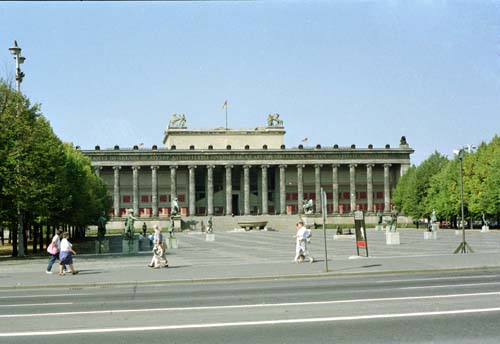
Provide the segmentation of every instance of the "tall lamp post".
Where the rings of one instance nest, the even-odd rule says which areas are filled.
[[[9,50],[14,57],[16,64],[16,89],[20,94],[20,85],[25,75],[20,69],[20,65],[25,62],[25,57],[21,56],[22,49],[18,46],[16,39],[13,47],[9,48]],[[21,257],[25,256],[24,245],[24,231],[23,216],[20,209],[19,200],[17,204],[18,226],[18,245],[19,247],[18,252],[18,256]],[[16,169],[16,173],[19,174],[19,163],[17,163]]]
[[[453,254],[460,253],[475,253],[470,246],[466,241],[465,234],[465,227],[464,208],[463,185],[463,160],[465,151],[471,152],[476,148],[472,145],[468,145],[458,150],[454,150],[453,153],[459,158],[460,162],[460,185],[461,207],[461,214],[462,236],[462,241]]]

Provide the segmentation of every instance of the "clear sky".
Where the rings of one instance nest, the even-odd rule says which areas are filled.
[[[173,113],[186,113],[188,128],[212,128],[225,126],[223,103],[228,99],[229,128],[253,128],[266,125],[268,113],[280,113],[286,129],[286,146],[296,146],[307,136],[310,144],[366,147],[370,143],[376,147],[397,146],[403,134],[415,152],[411,162],[418,164],[436,150],[447,155],[462,145],[487,141],[500,131],[500,1],[276,1],[242,2],[138,2],[0,3],[0,75],[5,78],[13,78],[14,61],[8,51],[16,38],[27,59],[22,68],[26,75],[21,89],[31,99],[42,104],[42,110],[59,137],[89,150],[97,144],[106,149],[113,146],[128,147],[142,143],[147,147],[162,145],[163,134]]]

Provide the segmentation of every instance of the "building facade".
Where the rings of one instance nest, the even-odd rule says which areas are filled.
[[[302,205],[305,200],[313,199],[316,213],[321,211],[320,189],[325,189],[328,215],[333,216],[348,213],[356,209],[372,212],[379,210],[386,212],[392,209],[391,195],[399,179],[410,166],[410,155],[414,152],[403,137],[396,148],[389,147],[375,148],[370,145],[366,148],[330,146],[298,147],[286,148],[284,144],[285,131],[282,126],[271,126],[249,130],[216,129],[208,130],[191,130],[185,127],[169,127],[165,132],[163,148],[140,149],[136,146],[132,149],[99,149],[83,151],[109,190],[113,203],[109,213],[115,219],[125,216],[127,209],[133,209],[136,215],[145,218],[159,218],[169,215],[172,200],[177,197],[182,215],[193,216],[272,215],[289,214],[300,214],[304,211]]]

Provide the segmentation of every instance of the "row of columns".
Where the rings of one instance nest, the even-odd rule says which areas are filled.
[[[280,214],[286,214],[286,199],[285,195],[286,183],[286,171],[287,165],[279,165],[279,188]],[[214,193],[213,176],[214,165],[207,165],[207,214],[212,216],[214,210],[213,197]],[[114,172],[114,189],[113,196],[114,216],[120,216],[120,174],[121,166],[113,166]],[[243,165],[244,193],[244,215],[250,214],[250,171],[251,165]],[[261,165],[262,187],[262,215],[268,214],[268,169],[271,165]],[[195,170],[197,166],[188,166],[189,174],[189,214],[195,214],[196,209],[195,196],[196,189],[195,184]],[[225,165],[226,193],[226,214],[232,214],[232,171],[233,165]],[[151,166],[152,176],[152,216],[158,216],[158,173],[159,166]],[[333,208],[336,213],[339,208],[338,193],[339,189],[338,174],[338,164],[332,164],[332,171]],[[303,196],[304,192],[303,174],[304,164],[298,164],[297,169],[297,175],[298,211],[302,213]],[[133,176],[133,209],[136,215],[139,211],[139,198],[138,175],[140,166],[132,166]],[[356,179],[355,175],[357,164],[349,164],[350,178],[350,204],[352,210],[356,208]],[[373,170],[374,164],[367,164],[367,203],[368,209],[373,209]],[[390,176],[389,169],[392,164],[384,164],[384,209],[390,209]],[[321,212],[321,199],[320,195],[321,183],[321,164],[315,164],[315,178],[316,212]],[[170,166],[171,200],[177,196],[176,181],[176,171],[179,166]],[[102,167],[97,167],[95,172],[99,177]]]

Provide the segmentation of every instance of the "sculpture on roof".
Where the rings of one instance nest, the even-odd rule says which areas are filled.
[[[406,140],[406,137],[404,136],[402,136],[400,140],[400,145],[406,145],[408,144]]]
[[[174,113],[172,116],[172,118],[169,123],[169,127],[174,127],[181,128],[185,127],[186,121],[186,119],[185,114],[180,114]]]
[[[274,113],[276,114],[269,114],[268,117],[268,127],[282,127],[283,125],[283,120],[280,119],[280,114],[278,113]]]

